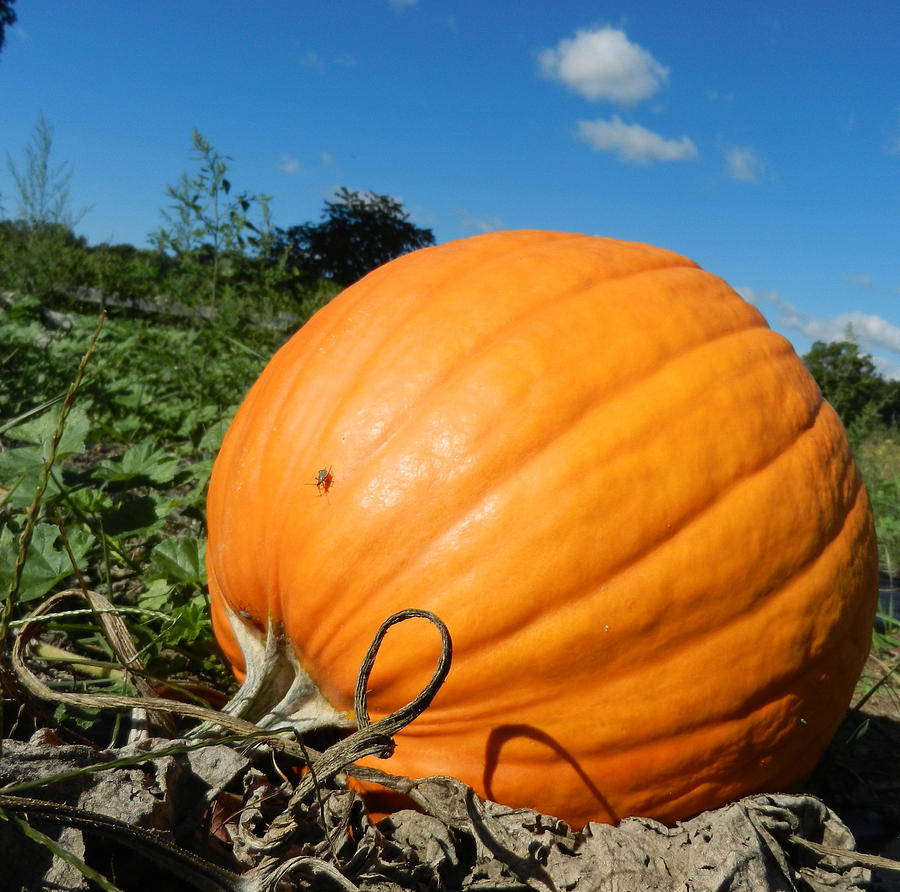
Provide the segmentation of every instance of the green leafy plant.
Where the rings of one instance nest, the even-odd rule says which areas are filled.
[[[265,249],[271,230],[270,204],[272,196],[243,193],[231,197],[232,184],[227,175],[229,158],[217,150],[195,129],[191,137],[195,155],[191,159],[200,166],[194,177],[184,172],[176,186],[167,186],[166,193],[172,203],[169,209],[162,212],[164,224],[150,236],[161,252],[171,251],[188,268],[208,269],[209,297],[215,303],[220,295],[221,279],[230,280],[235,274],[237,261],[244,253],[250,237],[257,236],[256,244]],[[251,219],[250,212],[255,204],[261,209],[262,229]]]

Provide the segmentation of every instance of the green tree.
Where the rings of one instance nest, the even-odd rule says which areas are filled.
[[[900,428],[900,380],[893,379],[884,381],[884,388],[881,409],[881,416],[885,423],[892,427]]]
[[[14,24],[17,20],[17,16],[13,8],[15,0],[0,0],[0,49],[1,51],[5,43],[5,28]]]
[[[887,396],[885,381],[877,372],[871,356],[860,353],[858,345],[850,340],[834,342],[816,341],[802,359],[818,384],[825,398],[833,407],[847,428],[863,425],[870,426],[879,418]]]
[[[22,221],[2,220],[0,224],[0,282],[3,288],[37,298],[42,304],[84,283],[84,262],[87,255],[87,242],[65,226],[49,224],[36,228],[29,226]]]
[[[343,285],[352,284],[374,268],[412,250],[434,244],[434,236],[431,230],[417,227],[411,222],[401,203],[388,196],[350,191],[342,186],[334,201],[325,202],[322,223],[309,223],[277,231],[274,247],[278,254],[287,252],[287,265],[317,277],[329,278]]]
[[[104,295],[131,298],[155,298],[162,289],[162,283],[166,274],[175,264],[175,260],[154,250],[139,249],[130,244],[110,244],[105,242],[88,248],[86,260],[86,278]]]

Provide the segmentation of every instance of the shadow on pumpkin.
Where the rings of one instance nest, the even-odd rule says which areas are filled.
[[[545,732],[533,726],[525,724],[508,724],[495,727],[488,736],[485,754],[485,765],[483,779],[483,788],[488,799],[496,800],[494,785],[503,747],[516,740],[526,740],[535,742],[551,750],[558,759],[568,764],[596,800],[600,809],[606,812],[611,822],[618,823],[620,819],[608,801],[572,754],[554,738]]]

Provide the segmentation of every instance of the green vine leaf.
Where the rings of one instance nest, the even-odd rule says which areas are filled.
[[[128,450],[119,458],[105,461],[100,464],[95,473],[95,477],[111,482],[124,482],[142,478],[158,484],[165,484],[172,481],[178,469],[178,460],[166,455],[164,451],[156,447],[155,443],[150,439],[142,441]]]
[[[152,550],[149,565],[145,574],[146,580],[164,579],[168,582],[190,584],[204,586],[207,580],[205,565],[206,540],[191,538],[176,538],[163,541]]]
[[[29,601],[41,597],[52,589],[55,585],[74,573],[72,564],[61,543],[59,530],[56,526],[44,523],[35,525],[24,565],[19,593],[19,601]],[[0,591],[6,593],[12,580],[13,569],[19,547],[18,538],[8,526],[0,530]],[[77,564],[81,565],[94,543],[93,537],[87,532],[76,529],[67,530],[67,538]]]
[[[13,428],[6,433],[10,439],[41,446],[41,461],[45,460],[57,426],[58,415],[56,411],[48,411]],[[58,446],[56,456],[58,460],[85,452],[85,441],[90,430],[90,422],[85,411],[76,406],[69,412],[64,430]]]

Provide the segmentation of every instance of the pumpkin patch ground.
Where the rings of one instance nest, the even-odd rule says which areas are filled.
[[[889,681],[842,725],[812,777],[791,794],[748,797],[669,828],[651,821],[630,818],[617,827],[593,824],[578,834],[551,816],[500,808],[452,782],[425,783],[420,792],[425,809],[397,812],[372,826],[355,794],[325,786],[294,811],[298,833],[278,863],[293,869],[282,888],[340,890],[575,889],[606,890],[638,889],[753,890],[894,890],[900,862],[900,769],[896,757],[900,733],[900,689]],[[187,740],[149,739],[114,750],[67,743],[55,733],[41,728],[28,736],[31,719],[23,712],[15,737],[5,739],[0,775],[2,786],[58,778],[29,792],[50,805],[41,813],[29,799],[21,808],[5,794],[1,804],[8,815],[19,815],[128,892],[142,892],[175,882],[175,889],[265,889],[262,855],[246,846],[286,811],[292,787],[290,760],[261,754],[247,757],[231,744],[191,750]],[[75,868],[15,831],[7,820],[0,825],[0,855],[8,888],[92,889]],[[896,653],[881,653],[866,667],[879,677],[898,662]],[[168,862],[173,841],[189,865]],[[332,846],[324,838],[323,825],[330,829]]]
[[[867,496],[839,421],[786,341],[721,280],[680,256],[644,245],[561,233],[523,231],[483,236],[413,253],[370,274],[326,306],[273,357],[233,421],[216,461],[209,490],[207,567],[214,629],[240,686],[216,713],[147,692],[136,722],[151,733],[115,749],[62,738],[42,725],[39,702],[67,697],[69,708],[86,707],[63,674],[36,658],[41,619],[19,624],[11,660],[23,692],[17,714],[6,709],[0,780],[0,859],[15,866],[15,888],[88,888],[80,870],[21,837],[21,821],[48,834],[126,890],[156,888],[174,873],[185,888],[444,889],[889,889],[900,874],[900,655],[890,634],[872,649],[878,582],[874,529]],[[133,707],[92,693],[96,707]]]

